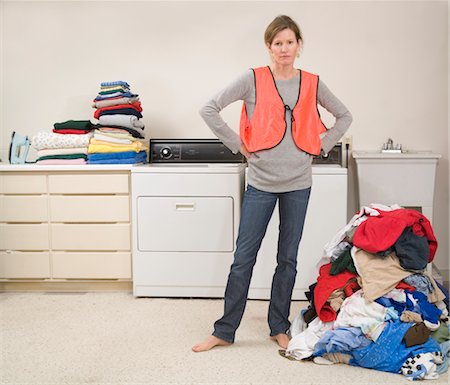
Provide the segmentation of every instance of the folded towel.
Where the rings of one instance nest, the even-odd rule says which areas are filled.
[[[38,165],[76,165],[87,164],[86,160],[81,158],[76,158],[78,159],[49,159],[38,161],[35,163]]]
[[[64,135],[58,134],[51,132],[39,132],[31,138],[31,142],[32,146],[37,150],[61,148],[87,147],[92,136],[93,136],[92,131],[86,134],[78,135],[68,134]]]
[[[143,156],[147,157],[147,152],[145,151],[141,151],[137,153],[134,151],[124,151],[126,152],[104,153],[96,153],[88,154],[88,155],[87,159],[96,161],[100,160],[121,159],[128,159],[135,158],[138,156],[142,157]]]
[[[45,149],[37,151],[37,156],[40,157],[55,155],[74,154],[87,154],[87,146],[85,147],[65,148],[49,149]]]
[[[90,164],[130,164],[143,163],[147,163],[147,152],[143,151],[138,153],[134,156],[125,158],[121,157],[115,158],[93,159],[89,157],[91,157],[91,155],[88,156],[88,161],[86,161]]]
[[[88,147],[88,154],[95,153],[107,153],[118,152],[133,151],[138,152],[149,149],[141,142],[136,140],[131,144],[127,145],[121,144],[116,144],[98,140],[94,138],[92,138]]]
[[[45,160],[50,159],[77,159],[81,158],[83,159],[87,159],[87,155],[82,153],[77,153],[79,154],[67,154],[53,155],[43,156],[38,158],[37,161]]]

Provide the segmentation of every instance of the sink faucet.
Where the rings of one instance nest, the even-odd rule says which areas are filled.
[[[394,148],[394,143],[392,139],[390,138],[388,138],[386,143],[383,143],[382,150],[383,151],[396,150],[402,152],[402,146],[401,144],[397,144]]]
[[[394,149],[393,142],[394,141],[390,138],[388,138],[387,143],[387,149],[390,150]]]

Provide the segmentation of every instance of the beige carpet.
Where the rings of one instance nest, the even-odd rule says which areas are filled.
[[[217,349],[204,353],[192,353],[190,347],[210,333],[213,321],[222,313],[222,300],[134,298],[130,293],[81,293],[77,294],[41,293],[1,293],[0,297],[1,325],[1,363],[0,372],[1,384],[119,384],[123,385],[140,384],[208,384],[212,385],[319,384],[411,384],[401,375],[392,374],[344,365],[320,366],[310,362],[291,361],[279,356],[277,346],[268,337],[266,318],[268,302],[250,300],[234,346]],[[292,308],[293,316],[304,306],[305,302],[294,302]],[[426,384],[448,383],[448,374]]]

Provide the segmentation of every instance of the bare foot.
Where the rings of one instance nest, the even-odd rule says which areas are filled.
[[[231,345],[231,343],[221,339],[212,335],[207,338],[207,339],[200,343],[195,345],[192,347],[192,351],[196,352],[200,352],[207,351],[215,347],[216,346],[227,346]]]
[[[279,346],[284,349],[286,349],[290,340],[289,336],[287,334],[281,333],[271,337],[272,340],[276,341]]]

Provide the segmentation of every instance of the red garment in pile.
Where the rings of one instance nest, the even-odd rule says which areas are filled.
[[[331,275],[330,271],[332,264],[330,263],[321,266],[319,272],[319,276],[317,280],[317,284],[314,290],[314,306],[319,318],[324,322],[330,322],[336,319],[337,315],[336,311],[333,309],[327,301],[334,290],[341,289],[347,286],[345,292],[347,296],[357,290],[359,286],[354,286],[353,283],[348,285],[348,281],[358,276],[357,275],[346,270],[343,271],[336,275]],[[351,293],[347,289],[353,288]]]
[[[370,216],[358,226],[354,234],[353,241],[353,245],[370,253],[377,253],[388,249],[393,246],[406,227],[411,227],[415,235],[427,237],[429,248],[429,255],[428,262],[432,262],[436,252],[438,244],[430,223],[427,218],[416,210],[408,209],[397,209],[399,210],[387,211],[376,210],[381,214],[378,216]]]

